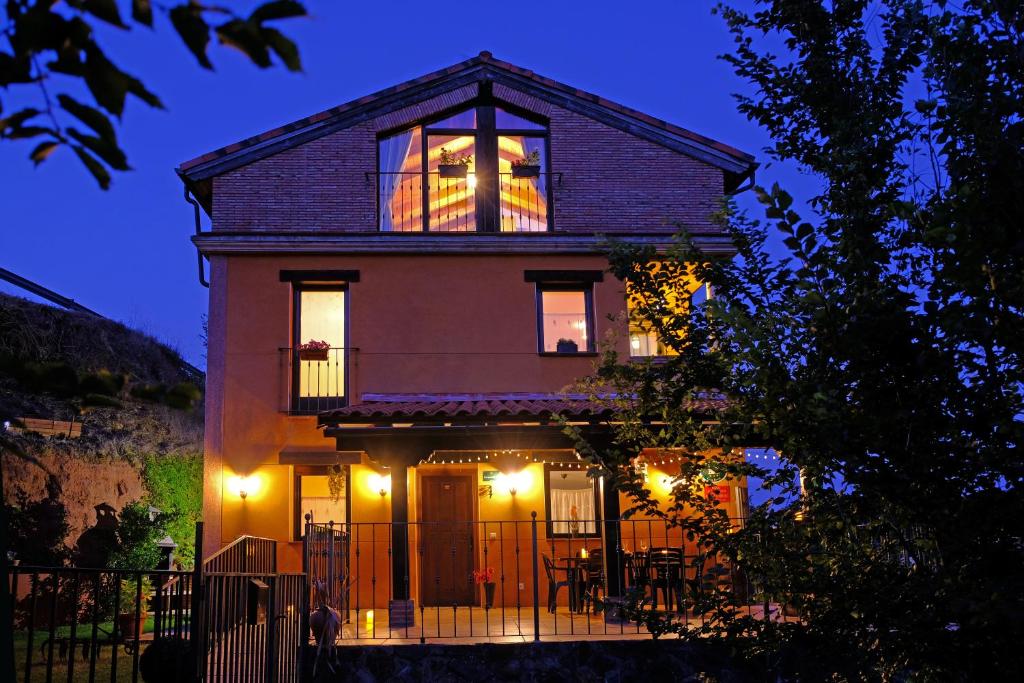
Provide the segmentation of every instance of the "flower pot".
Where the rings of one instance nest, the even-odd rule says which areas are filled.
[[[540,176],[540,165],[519,165],[517,166],[512,166],[512,176],[516,178],[535,178]]]
[[[144,618],[133,613],[127,613],[117,615],[117,626],[120,637],[125,638],[131,638],[137,640],[141,638],[144,622]]]
[[[490,609],[493,607],[496,583],[492,582],[486,582],[482,585],[484,586],[485,602],[485,609]]]
[[[300,360],[307,361],[327,361],[329,357],[329,349],[310,349],[306,350],[299,350],[299,356]]]
[[[441,178],[466,178],[468,173],[468,165],[464,164],[439,164],[438,171]]]
[[[557,342],[556,351],[559,353],[578,353],[578,346],[576,342],[572,340],[566,340],[564,339]]]

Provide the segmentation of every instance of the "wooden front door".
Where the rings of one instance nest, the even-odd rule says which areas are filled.
[[[465,606],[477,603],[472,574],[475,549],[475,531],[473,521],[473,476],[461,475],[447,476],[424,476],[421,481],[422,520],[421,531],[421,599],[424,606]]]

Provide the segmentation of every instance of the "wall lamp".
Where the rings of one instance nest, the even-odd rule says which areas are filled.
[[[244,501],[252,494],[258,492],[260,485],[259,477],[255,475],[237,475],[230,478],[228,484],[231,491]]]
[[[383,498],[387,496],[391,489],[391,476],[383,474],[371,474],[368,479],[368,485],[370,489],[375,491]]]

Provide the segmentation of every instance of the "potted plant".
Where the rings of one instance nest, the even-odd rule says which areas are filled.
[[[512,176],[519,178],[535,178],[540,176],[540,156],[538,150],[533,150],[524,158],[512,161]]]
[[[573,340],[565,338],[561,338],[557,340],[556,349],[557,353],[578,353],[578,344]]]
[[[442,147],[440,151],[440,161],[438,167],[440,177],[445,178],[466,178],[468,173],[468,167],[472,160],[472,155],[461,155],[457,153],[451,153],[446,148]]]
[[[473,577],[476,584],[482,584],[484,588],[485,604],[485,609],[491,609],[493,606],[495,592],[494,571],[492,567],[487,567],[482,570],[473,569]]]
[[[152,596],[153,588],[149,578],[144,576],[141,580],[141,595],[139,603],[139,611],[136,612],[137,585],[135,580],[127,579],[122,579],[118,604],[117,627],[118,632],[122,638],[140,639],[147,614],[147,605]]]
[[[311,339],[309,342],[299,345],[298,350],[300,360],[311,361],[326,361],[331,347],[329,342],[321,340],[319,341]]]

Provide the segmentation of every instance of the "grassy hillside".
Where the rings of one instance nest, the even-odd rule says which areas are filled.
[[[180,554],[191,561],[192,526],[201,513],[202,393],[204,377],[175,351],[148,336],[118,323],[0,294],[0,421],[11,422],[6,435],[9,446],[3,454],[5,506],[9,515],[13,549],[24,563],[68,561],[84,564],[107,563],[110,546],[118,543],[115,515],[131,504],[155,505],[166,513],[159,530],[170,534],[180,546]],[[23,417],[79,422],[81,437],[44,436],[21,429]]]

